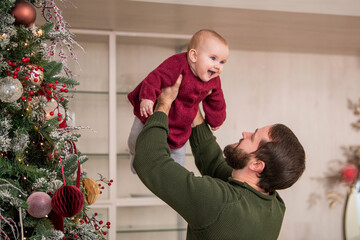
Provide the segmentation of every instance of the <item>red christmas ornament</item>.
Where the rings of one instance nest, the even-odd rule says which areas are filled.
[[[15,18],[15,25],[24,25],[27,27],[29,27],[33,25],[35,21],[36,17],[36,10],[34,6],[32,4],[25,0],[16,0],[15,5],[11,12],[11,13]]]
[[[349,163],[344,166],[341,172],[341,174],[343,181],[347,184],[351,184],[355,183],[356,180],[358,176],[359,172],[359,171],[356,165]]]
[[[72,217],[77,215],[83,208],[85,200],[84,197],[83,193],[77,187],[69,185],[65,185],[65,186],[60,187],[53,195],[51,204],[54,212],[63,217]]]

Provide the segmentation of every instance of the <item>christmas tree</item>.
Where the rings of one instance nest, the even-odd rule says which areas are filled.
[[[54,0],[0,0],[0,7],[0,195],[0,239],[103,239],[110,224],[98,221],[94,215],[87,215],[88,206],[96,200],[100,192],[98,182],[86,177],[86,172],[81,172],[81,165],[88,159],[75,148],[80,135],[78,131],[81,127],[70,126],[70,121],[68,105],[72,88],[78,84],[67,65],[68,59],[77,60],[72,48],[76,43]],[[35,25],[37,17],[42,17],[45,23],[38,27]]]

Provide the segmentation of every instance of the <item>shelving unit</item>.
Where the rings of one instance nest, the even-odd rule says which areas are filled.
[[[72,32],[76,34],[75,40],[84,48],[85,53],[80,49],[76,52],[79,59],[79,64],[82,71],[77,71],[79,65],[70,66],[77,76],[80,84],[72,93],[74,97],[69,109],[76,116],[73,120],[77,126],[89,126],[91,130],[79,132],[82,136],[78,144],[79,151],[88,156],[89,160],[82,166],[91,178],[98,180],[98,173],[114,181],[111,187],[106,187],[95,204],[91,205],[91,211],[98,213],[100,220],[112,222],[107,238],[112,240],[151,239],[185,239],[186,224],[177,213],[150,192],[130,170],[130,162],[127,147],[127,138],[134,118],[131,105],[127,99],[127,94],[152,70],[168,57],[184,49],[191,36],[185,35],[100,31],[72,29]],[[192,159],[189,146],[187,152],[187,168],[196,171],[190,160]]]

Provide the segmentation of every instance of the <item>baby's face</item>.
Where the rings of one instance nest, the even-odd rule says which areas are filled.
[[[228,58],[229,54],[229,50],[228,46],[221,41],[215,38],[208,38],[202,41],[204,42],[196,49],[196,60],[191,63],[190,65],[194,74],[198,76],[202,81],[207,82],[214,78],[219,76],[222,71],[225,64]]]

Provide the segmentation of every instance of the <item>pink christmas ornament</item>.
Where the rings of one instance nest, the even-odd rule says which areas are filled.
[[[47,194],[43,192],[34,192],[28,197],[27,202],[29,204],[30,208],[27,210],[30,215],[36,218],[41,218],[45,217],[49,214],[52,209],[51,202],[51,197]]]

